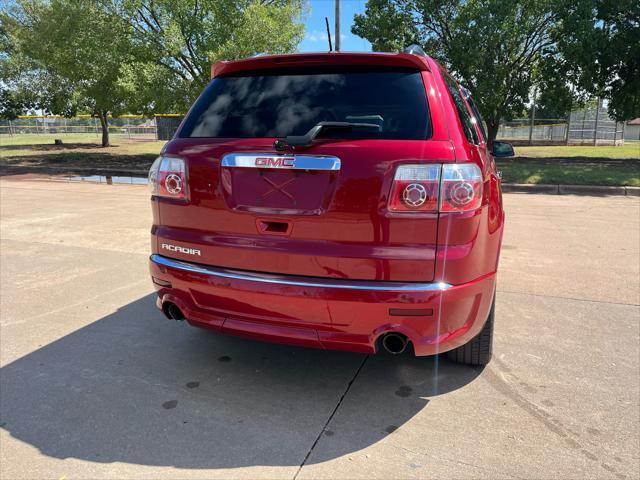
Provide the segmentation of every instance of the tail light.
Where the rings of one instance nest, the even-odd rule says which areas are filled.
[[[474,164],[433,164],[429,165],[401,165],[396,170],[387,208],[394,212],[418,212],[422,213],[431,212],[458,212],[474,210],[481,206],[482,198],[482,174],[480,168]]]
[[[185,160],[180,158],[160,156],[155,160],[150,169],[149,174],[149,184],[153,195],[161,197],[171,198],[184,200],[188,198]]]
[[[438,195],[440,179],[440,165],[401,165],[396,170],[388,205],[389,211],[400,212],[433,212],[437,211],[438,205]]]
[[[458,212],[475,210],[481,206],[482,200],[482,190],[483,184],[482,173],[480,169],[477,165],[469,163],[470,164],[444,164],[442,174],[441,199],[440,212]]]

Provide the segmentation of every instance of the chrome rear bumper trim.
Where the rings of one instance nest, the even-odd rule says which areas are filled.
[[[149,259],[155,264],[174,269],[216,277],[257,282],[262,283],[307,287],[378,291],[407,291],[412,292],[435,291],[443,291],[449,289],[452,285],[443,282],[421,283],[377,281],[353,281],[337,279],[269,274],[233,270],[196,264],[168,258],[154,253]]]

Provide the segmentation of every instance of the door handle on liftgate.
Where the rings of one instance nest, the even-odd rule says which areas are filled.
[[[292,223],[288,221],[277,221],[262,219],[256,219],[256,225],[259,233],[265,234],[285,236],[290,235],[292,227]]]

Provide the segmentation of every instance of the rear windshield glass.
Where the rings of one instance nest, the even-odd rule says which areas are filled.
[[[323,136],[393,139],[424,139],[430,136],[430,124],[427,99],[420,71],[352,71],[283,73],[222,77],[213,80],[195,104],[180,133],[180,137],[239,138],[262,137],[283,137],[291,135],[303,135],[320,121],[334,121],[375,124],[378,128],[357,129],[353,131],[327,131]]]

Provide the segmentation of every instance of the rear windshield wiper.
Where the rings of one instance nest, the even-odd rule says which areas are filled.
[[[283,140],[277,140],[275,143],[276,149],[280,146],[303,147],[312,145],[313,140],[324,130],[340,130],[351,131],[361,129],[380,131],[380,126],[376,124],[370,123],[341,122],[337,121],[324,121],[318,123],[308,131],[305,135],[299,136],[288,136]]]

